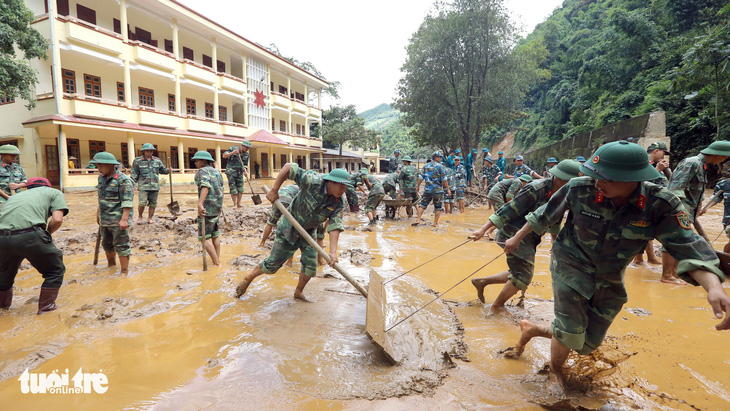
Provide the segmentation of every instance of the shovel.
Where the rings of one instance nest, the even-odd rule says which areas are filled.
[[[98,265],[100,247],[101,237],[100,239],[101,231],[101,226],[99,226],[95,245],[95,251],[94,256],[93,265]]]
[[[178,202],[173,200],[173,193],[172,174],[172,170],[170,167],[170,163],[169,158],[167,163],[168,163],[170,190],[171,204],[170,202],[167,206],[171,214],[176,217],[181,214],[180,213],[180,206],[179,206]]]
[[[245,177],[251,190],[252,195],[251,198],[254,204],[254,205],[258,205],[262,203],[262,201],[260,197],[260,195],[254,193],[254,191],[251,185],[250,180],[247,175],[248,174],[244,173],[244,177]],[[237,153],[239,160],[241,164],[243,168],[243,163],[240,154],[241,153]]]
[[[387,356],[393,363],[397,363],[398,356],[385,331],[385,323],[384,308],[386,302],[382,278],[372,269],[370,273],[369,294],[361,284],[356,281],[336,262],[333,266],[357,291],[367,299],[366,328],[367,333],[374,342],[383,349]],[[328,263],[333,262],[331,258],[317,243],[297,221],[280,201],[276,200],[274,204],[281,212],[298,232]],[[269,189],[265,186],[263,186],[264,193],[268,193]]]
[[[202,223],[201,230],[202,234],[202,238],[201,242],[202,246],[202,253],[203,271],[207,271],[206,244],[206,217],[207,216],[204,215],[200,216]]]

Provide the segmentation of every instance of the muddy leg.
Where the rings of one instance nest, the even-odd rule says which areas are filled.
[[[653,240],[650,240],[647,245],[646,249],[645,249],[647,256],[647,261],[649,264],[656,265],[662,264],[662,261],[655,256],[654,249]]]
[[[155,211],[155,207],[150,206],[148,210],[148,224],[152,224],[153,222],[153,218]]]
[[[116,266],[116,252],[112,251],[113,252],[105,252],[107,261],[109,267]]]
[[[237,193],[237,199],[236,204],[237,204],[236,208],[243,208],[241,200],[242,202],[243,193],[239,193],[238,195]]]
[[[507,282],[509,273],[508,271],[505,271],[491,276],[479,278],[475,278],[471,280],[472,284],[477,290],[477,295],[480,301],[483,303],[485,302],[484,295],[484,289],[487,285],[494,284],[503,284]]]
[[[265,224],[265,225],[261,241],[259,245],[259,247],[263,247],[264,246],[266,241],[269,237],[274,227],[269,224]]]
[[[308,299],[303,293],[304,288],[311,278],[301,272],[299,276],[298,284],[294,293],[294,298],[306,302],[312,302],[312,300]]]
[[[139,225],[143,224],[143,215],[145,208],[145,206],[138,206],[138,219],[137,224]]]
[[[465,200],[458,200],[459,202],[459,207],[460,213],[464,213],[465,211]]]
[[[521,320],[520,323],[521,335],[513,353],[512,358],[518,358],[524,351],[526,345],[533,337],[551,338],[553,337],[550,331],[550,325],[548,324],[539,325],[528,321],[529,320]]]
[[[237,194],[231,194],[231,196],[233,203],[233,208],[238,208],[238,198],[239,198]]]
[[[206,239],[205,243],[205,247],[208,254],[211,258],[213,266],[220,266],[220,237],[216,237],[215,239]]]
[[[417,212],[417,221],[412,225],[416,225],[420,224],[423,213],[425,210],[425,209],[419,206]]]
[[[326,261],[322,255],[318,253],[318,266],[324,266],[326,263]],[[320,248],[324,249],[324,240],[323,238],[319,238],[318,237],[317,242],[320,247]]]
[[[724,247],[723,251],[726,253],[730,253],[730,241],[728,241],[728,242]]]
[[[285,264],[287,267],[292,267],[293,265],[293,261],[294,255],[292,255],[287,261]]]
[[[434,227],[438,227],[438,223],[441,213],[441,211],[435,211],[434,216]]]
[[[253,280],[260,275],[265,274],[261,270],[259,266],[257,266],[237,285],[235,293],[235,298],[239,298],[246,293],[248,287]]]
[[[129,261],[129,256],[119,256],[120,266],[120,274],[126,275],[128,273]]]
[[[570,352],[570,349],[562,344],[559,340],[552,338],[551,343],[551,355],[548,390],[551,394],[557,397],[564,397],[565,393],[564,391],[565,385],[563,371],[563,366]]]
[[[678,263],[668,252],[664,251],[662,254],[662,275],[660,281],[664,283],[677,284],[684,284],[676,275]]]
[[[643,252],[636,255],[633,261],[634,264],[641,264],[644,262],[643,257]]]
[[[507,281],[504,286],[500,293],[493,304],[491,310],[496,313],[504,312],[505,310],[504,306],[507,301],[518,292],[521,291],[511,281]]]

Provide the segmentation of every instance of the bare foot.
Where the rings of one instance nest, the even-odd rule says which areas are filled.
[[[411,226],[418,226],[420,224],[420,220],[416,222],[411,224]]]
[[[484,294],[484,289],[487,284],[484,280],[476,279],[472,279],[471,281],[473,285],[477,290],[477,295],[479,299],[482,303],[485,303]]]
[[[309,303],[313,303],[314,301],[305,296],[302,292],[295,291],[294,295],[294,299],[305,302]]]
[[[686,283],[677,277],[676,276],[672,276],[666,277],[662,276],[660,279],[661,282],[664,283],[680,285],[684,285],[688,283]]]
[[[238,285],[236,288],[235,298],[239,298],[246,293],[247,289],[251,282],[251,281],[246,278],[244,278]]]
[[[514,356],[509,358],[519,358],[524,351],[526,344],[534,337],[540,335],[540,331],[539,326],[524,319],[520,321],[521,336],[517,344],[514,348]]]
[[[548,392],[552,395],[559,398],[565,398],[564,379],[562,373],[558,372],[554,372],[551,370],[549,375]]]
[[[508,313],[508,312],[504,305],[499,305],[493,304],[490,308],[493,313],[498,314],[504,314]]]
[[[128,270],[120,270],[120,275],[128,275]]]
[[[153,219],[148,219],[147,222],[147,224],[153,224]]]
[[[260,248],[266,247],[265,246],[265,242],[261,242],[258,246]]]
[[[138,219],[137,224],[138,225],[143,225],[144,223],[143,219],[139,218],[141,219]]]
[[[220,267],[221,265],[220,261],[215,262],[214,260],[212,263],[213,267],[214,266]]]

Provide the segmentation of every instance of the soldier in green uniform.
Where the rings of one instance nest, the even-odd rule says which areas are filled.
[[[313,237],[318,226],[328,221],[327,230],[330,242],[329,253],[333,265],[338,262],[337,249],[339,235],[344,229],[342,222],[342,211],[344,207],[342,197],[347,186],[351,185],[349,173],[343,169],[336,169],[321,177],[313,171],[302,170],[296,163],[287,163],[278,174],[272,188],[267,195],[267,199],[272,203],[279,198],[279,191],[283,182],[287,179],[294,180],[300,189],[288,209],[305,230]],[[296,230],[286,218],[281,218],[277,225],[276,237],[270,255],[252,270],[239,284],[236,289],[236,298],[242,296],[255,278],[263,274],[274,274],[294,254],[297,249],[301,249],[301,258],[302,268],[294,295],[295,299],[309,301],[302,292],[311,278],[317,274],[317,252]]]
[[[369,174],[367,168],[362,168],[360,171],[363,183],[368,189],[365,211],[369,221],[369,225],[374,225],[376,222],[376,211],[378,206],[384,197],[386,195],[382,184],[377,177]]]
[[[665,155],[671,155],[665,142],[654,142],[649,145],[647,152],[651,165],[655,167],[659,172],[659,177],[651,181],[655,184],[667,187],[668,183],[668,179],[672,173],[668,162],[665,158]],[[656,257],[654,251],[653,241],[650,240],[645,251],[647,255],[647,262],[656,265],[661,264],[661,260]],[[634,263],[643,263],[643,253],[639,253],[634,259]]]
[[[0,212],[0,275],[0,309],[8,310],[12,302],[14,281],[21,263],[25,258],[45,278],[41,286],[38,304],[38,314],[56,309],[56,301],[66,269],[63,260],[63,254],[53,243],[51,235],[62,226],[63,218],[68,212],[63,194],[58,190],[51,188],[50,182],[46,178],[34,177],[27,181],[27,190],[12,196]]]
[[[15,162],[20,154],[22,154],[16,146],[9,144],[0,146],[0,210],[9,197],[15,192],[17,192],[26,186],[27,178],[23,169],[20,165]]]
[[[434,207],[434,227],[437,227],[441,212],[444,188],[446,189],[447,195],[450,195],[450,189],[446,177],[446,168],[441,164],[442,158],[440,151],[435,151],[432,157],[434,160],[425,164],[419,176],[416,191],[420,189],[421,181],[425,182],[424,192],[419,203],[417,221],[414,225],[420,224],[422,215],[425,210],[431,201],[433,201]]]
[[[720,164],[730,156],[730,141],[715,141],[700,152],[697,156],[689,157],[681,161],[674,171],[668,184],[667,189],[676,195],[682,202],[691,222],[699,234],[705,234],[695,217],[700,207],[707,180],[706,172],[707,164]],[[662,271],[661,282],[677,284],[682,282],[676,277],[677,267],[677,261],[668,252],[662,251]]]
[[[533,181],[531,176],[524,174],[517,178],[512,178],[503,180],[494,185],[489,192],[487,197],[492,207],[494,208],[495,212],[501,208],[507,202],[512,200],[519,190],[527,184]]]
[[[389,173],[397,172],[401,167],[402,166],[400,156],[400,150],[395,150],[393,156],[389,159],[388,172]]]
[[[274,227],[276,227],[282,215],[281,211],[276,206],[272,204],[270,213],[265,225],[261,241],[259,245],[260,247],[264,246],[266,241],[269,237]],[[282,187],[279,192],[279,200],[287,209],[299,191],[299,187],[295,184]]]
[[[226,168],[225,172],[227,176],[232,200],[235,208],[242,208],[241,201],[244,191],[244,174],[248,174],[248,167],[250,155],[249,151],[252,145],[248,140],[243,140],[240,145],[233,146],[223,153],[222,157],[227,160]]]
[[[386,175],[382,183],[382,186],[386,195],[393,199],[396,197],[397,180],[398,178],[399,172],[393,172],[395,173],[390,173]]]
[[[561,220],[567,210],[568,217],[552,248],[551,265],[555,318],[551,325],[521,321],[521,336],[513,354],[520,355],[529,341],[535,337],[552,338],[548,389],[555,395],[562,395],[564,388],[563,365],[571,349],[582,355],[588,355],[601,344],[611,324],[628,299],[623,279],[626,268],[636,254],[644,250],[648,239],[657,238],[678,261],[680,278],[694,285],[702,285],[716,317],[725,319],[715,327],[720,330],[730,328],[730,301],[721,284],[725,279],[714,251],[707,241],[692,232],[690,219],[680,199],[666,189],[647,182],[657,177],[658,173],[649,163],[646,151],[638,145],[623,140],[602,145],[579,170],[586,176],[574,178],[554,194],[546,204],[527,216],[526,223],[505,245],[505,252],[512,253],[526,236],[533,232],[539,235]]]
[[[398,176],[398,181],[399,187],[405,199],[411,198],[413,204],[415,204],[418,198],[417,190],[418,176],[418,171],[415,166],[411,165],[412,159],[408,156],[404,156],[403,161],[403,166]],[[407,214],[410,218],[413,214],[413,209],[411,205],[406,208]]]
[[[205,247],[212,260],[213,265],[217,266],[221,265],[220,261],[221,249],[220,242],[219,219],[223,204],[224,181],[221,172],[212,166],[215,161],[207,151],[197,151],[192,158],[198,170],[195,175],[194,180],[198,188],[198,202],[197,206],[198,216],[197,220],[198,228],[198,240],[203,241],[203,217],[205,220]]]
[[[492,164],[492,158],[487,156],[484,160],[484,165],[482,169],[483,190],[488,192],[498,183],[500,178],[503,174],[498,166]]]
[[[138,207],[138,224],[143,224],[143,213],[147,205],[149,207],[147,223],[151,225],[160,191],[159,178],[159,174],[169,174],[170,171],[166,168],[160,159],[152,155],[156,148],[150,143],[144,143],[141,149],[143,155],[135,158],[131,168],[131,178],[137,186],[139,196]]]
[[[486,224],[472,234],[475,241],[483,237],[490,228],[494,227],[499,228],[495,240],[500,246],[504,247],[505,242],[510,238],[526,223],[525,218],[527,214],[534,211],[547,202],[555,192],[561,188],[571,179],[579,176],[579,162],[572,160],[564,160],[550,170],[550,177],[534,181],[527,185],[511,200],[492,214]],[[495,284],[505,284],[492,306],[492,311],[497,312],[503,311],[505,303],[519,291],[525,291],[531,282],[534,272],[534,263],[536,250],[541,241],[541,236],[532,232],[522,240],[516,250],[507,255],[507,263],[509,270],[488,277],[472,279],[472,283],[477,290],[477,295],[481,302],[485,302],[483,293],[486,285]],[[557,222],[555,229],[560,228]]]
[[[100,223],[101,244],[106,254],[109,267],[116,265],[116,255],[119,255],[121,274],[127,274],[131,252],[129,244],[129,235],[128,228],[134,197],[134,183],[129,177],[116,170],[116,166],[120,164],[110,152],[100,152],[95,154],[92,160],[100,174],[97,187],[98,197],[97,224]]]
[[[458,205],[460,213],[465,212],[465,194],[466,186],[467,170],[461,162],[463,157],[458,156],[454,158],[454,178],[455,182],[454,193],[454,200]]]

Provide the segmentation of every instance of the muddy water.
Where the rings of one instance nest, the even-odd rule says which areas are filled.
[[[497,352],[516,343],[519,318],[548,321],[552,316],[548,240],[539,247],[534,280],[523,308],[511,307],[511,316],[491,316],[488,306],[480,305],[468,279],[440,300],[392,331],[409,337],[400,341],[418,354],[394,368],[365,335],[365,299],[327,267],[305,289],[316,304],[298,303],[292,297],[299,267],[283,268],[277,275],[259,277],[240,301],[231,296],[237,280],[269,251],[257,248],[265,205],[240,212],[226,211],[235,231],[223,235],[223,266],[200,272],[200,251],[189,222],[193,214],[194,196],[178,197],[186,214],[175,222],[162,219],[153,226],[133,226],[134,250],[130,275],[122,277],[106,266],[102,253],[100,266],[92,267],[95,201],[92,194],[73,194],[66,196],[72,211],[55,241],[66,249],[67,273],[55,313],[35,315],[40,276],[30,267],[18,273],[12,311],[0,314],[0,404],[2,409],[53,407],[63,409],[147,409],[374,408],[438,407],[475,409],[491,406],[525,409],[547,404],[569,407],[599,408],[603,405],[713,409],[730,407],[730,358],[726,350],[729,334],[714,331],[714,319],[700,288],[659,284],[660,267],[632,265],[625,274],[630,300],[610,330],[606,345],[592,357],[570,357],[568,365],[569,400],[561,402],[546,395],[544,375],[540,373],[549,355],[549,342],[534,340],[520,360],[505,360]],[[365,229],[366,218],[349,215],[346,219],[347,230],[341,237],[341,264],[358,280],[366,284],[370,267],[389,278],[459,244],[490,214],[485,209],[470,209],[466,214],[443,216],[441,227],[410,227],[408,220],[380,221],[373,230]],[[389,285],[390,324],[433,298],[429,290],[444,291],[502,252],[495,243],[483,241],[467,244]],[[108,376],[108,391],[103,394],[22,394],[17,379],[26,368],[35,373],[100,372]],[[719,206],[701,218],[712,240],[721,231]],[[476,275],[487,275],[507,269],[502,256]],[[486,288],[487,304],[495,298],[500,287]],[[725,238],[718,239],[715,246],[721,248]],[[162,206],[158,215],[168,215]]]

